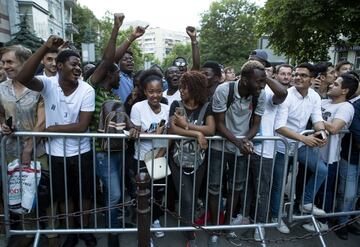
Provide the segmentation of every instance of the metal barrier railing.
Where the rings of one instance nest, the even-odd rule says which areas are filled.
[[[203,165],[205,174],[202,179],[205,184],[201,194],[194,185],[189,192],[181,186],[176,189],[170,187],[170,182],[174,180],[167,177],[162,180],[155,181],[151,178],[150,195],[151,199],[150,208],[150,219],[154,219],[159,209],[165,214],[161,217],[163,226],[159,228],[151,227],[152,232],[184,231],[185,232],[203,230],[211,234],[225,235],[231,230],[247,228],[259,229],[263,247],[267,242],[260,230],[262,227],[266,228],[279,227],[282,216],[287,215],[290,221],[304,219],[316,219],[311,215],[294,215],[295,201],[294,201],[296,178],[296,173],[292,172],[289,212],[285,213],[280,209],[276,216],[277,222],[272,222],[270,206],[271,188],[273,184],[273,172],[275,159],[271,160],[270,180],[266,191],[262,192],[262,177],[267,160],[261,156],[250,155],[240,162],[246,166],[237,166],[241,159],[237,156],[227,157],[225,140],[219,136],[207,137],[209,145],[207,156]],[[50,206],[47,213],[39,212],[39,195],[36,196],[35,207],[31,216],[22,216],[17,220],[12,219],[9,212],[8,199],[7,166],[2,166],[5,229],[8,235],[29,234],[36,234],[34,247],[38,243],[40,234],[101,233],[116,233],[137,232],[137,225],[129,227],[124,220],[119,226],[113,227],[111,221],[111,209],[115,208],[121,211],[124,219],[127,210],[137,204],[134,197],[124,197],[131,193],[125,184],[125,178],[132,178],[133,174],[124,174],[130,164],[135,164],[135,175],[144,169],[140,161],[132,161],[127,152],[122,152],[118,158],[121,163],[121,200],[111,205],[109,192],[106,199],[110,206],[98,207],[97,196],[97,182],[94,175],[90,184],[93,195],[90,208],[83,205],[83,200],[79,201],[78,210],[72,210],[70,203],[67,199],[67,193],[75,188],[65,188],[65,212],[61,215],[57,214],[52,185],[57,174],[52,174],[52,159],[49,159]],[[91,143],[93,167],[91,169],[92,174],[96,174],[96,148],[95,141],[100,138],[108,138],[108,144],[110,139],[122,139],[123,150],[125,150],[127,136],[118,134],[83,133],[79,134],[58,133],[17,132],[11,137],[16,139],[17,151],[20,150],[20,142],[22,137],[31,137],[34,144],[40,137],[50,142],[56,138],[61,138],[65,143],[71,139],[77,140],[79,152],[81,139],[89,138]],[[214,174],[210,174],[209,170],[212,165],[215,152],[212,148],[214,142],[220,142],[221,147],[218,158],[220,162],[220,178],[217,199],[217,210],[216,215],[220,215],[224,212],[231,216],[240,214],[244,217],[250,215],[254,223],[250,223],[235,225],[222,223],[221,217],[217,217],[216,222],[212,222],[211,215],[208,219],[207,214],[210,210],[210,198],[209,185]],[[287,152],[289,148],[288,142],[284,138],[276,137],[255,137],[254,142],[262,143],[266,141],[283,142],[285,146],[284,169],[281,185],[280,205],[283,205],[289,158]],[[161,135],[143,134],[135,141],[137,145],[147,140],[152,149],[158,146],[157,140],[190,140],[191,138],[174,135]],[[173,174],[178,169],[179,176],[177,180],[180,185],[191,175],[185,168],[174,166],[171,155],[173,151],[168,141],[165,147],[167,153],[166,166]],[[235,182],[238,167],[246,171],[246,175],[241,182],[239,190],[236,182],[229,185],[230,175]],[[7,137],[4,137],[1,142],[2,164],[7,164],[6,155],[6,147]],[[228,196],[226,201],[232,201],[239,195],[240,199],[238,205],[231,205],[224,209],[224,193]],[[189,196],[191,212],[185,216],[182,198]],[[106,163],[107,174],[110,175],[110,151],[106,151],[104,159]],[[335,208],[328,216],[359,214],[359,211],[345,212],[334,212]],[[169,195],[178,194],[179,200],[172,209]],[[82,196],[84,190],[80,175],[77,189]],[[76,156],[78,169],[81,174],[82,166],[80,156]],[[260,191],[267,201],[263,205],[259,205]],[[295,153],[292,170],[296,172],[297,164],[297,153]],[[63,158],[64,169],[72,165],[67,163],[75,162]],[[250,164],[258,164],[258,174],[254,174],[253,168]],[[199,223],[196,219],[200,213],[204,213],[204,219]],[[229,165],[233,165],[233,174],[226,174]],[[20,229],[14,229],[10,223],[20,223]],[[198,177],[194,176],[190,180],[192,184],[197,184]],[[105,211],[108,224],[103,223],[104,217],[99,216]],[[79,217],[77,226],[72,222],[74,217]],[[91,224],[86,223],[90,219],[85,219],[85,215],[90,215]],[[57,225],[59,219],[65,221],[62,226]],[[254,192],[255,197],[249,199],[250,191]],[[156,188],[160,188],[160,199],[156,198],[158,192]],[[35,160],[36,148],[33,149],[33,160]],[[150,166],[154,169],[154,155]],[[220,228],[227,231],[223,234],[219,232]],[[15,157],[20,157],[20,152],[18,151]],[[66,146],[64,145],[63,150],[66,154]],[[32,221],[31,227],[26,224]],[[66,171],[63,179],[67,179]],[[224,184],[227,192],[223,192]],[[43,222],[48,223],[44,228]],[[262,152],[264,146],[260,144]],[[107,188],[111,184],[109,179]],[[196,207],[202,203],[203,207]],[[255,182],[250,184],[251,179]]]
[[[349,153],[348,151],[347,160],[343,159],[339,159],[339,162],[328,164],[321,156],[318,148],[311,148],[306,145],[305,157],[299,158],[299,152],[295,152],[292,164],[291,178],[290,201],[288,216],[289,222],[301,220],[311,220],[315,231],[319,234],[320,240],[323,246],[327,246],[326,245],[322,236],[322,230],[318,225],[316,219],[326,222],[328,218],[335,217],[338,219],[341,216],[360,215],[360,210],[355,209],[344,212],[340,212],[339,206],[343,200],[339,199],[339,183],[341,178],[345,184],[347,183],[346,178],[340,177],[340,165],[349,165],[352,148],[352,135],[350,134]],[[321,210],[317,214],[313,213],[304,213],[302,209],[304,205],[305,192],[311,176],[314,176],[314,185],[311,189],[313,194],[311,202],[312,206],[311,211],[316,207]],[[341,144],[341,137],[337,141],[336,154],[340,156]],[[360,174],[360,169],[357,169],[356,183],[356,191],[358,188],[358,182]],[[325,180],[321,182],[321,186],[317,191],[316,184],[318,179]],[[314,130],[307,130],[301,133],[304,135],[313,134]],[[338,135],[343,135],[351,132],[347,130],[341,130]],[[310,168],[311,164],[316,162],[315,171],[314,168]],[[326,171],[325,178],[320,177],[324,175],[318,175]],[[327,145],[332,145],[330,137]],[[357,163],[358,167],[360,167],[360,159]],[[298,149],[298,143],[297,144],[297,151]]]

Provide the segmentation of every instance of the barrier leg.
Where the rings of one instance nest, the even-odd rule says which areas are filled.
[[[266,244],[264,236],[261,230],[261,228],[259,225],[257,228],[258,232],[259,230],[260,238],[262,243],[261,244],[262,247],[266,247]]]
[[[136,182],[138,186],[137,193],[137,207],[138,229],[138,247],[150,247],[150,213],[151,213],[149,201],[150,197],[150,191],[148,187],[149,186],[150,178],[147,173],[141,173],[136,176]]]
[[[317,223],[315,218],[312,214],[311,219],[314,225],[316,231],[319,235],[320,241],[323,247],[326,247],[326,245],[323,238],[322,234],[317,224]]]
[[[40,232],[37,232],[34,239],[33,247],[37,247],[39,243],[40,239]]]

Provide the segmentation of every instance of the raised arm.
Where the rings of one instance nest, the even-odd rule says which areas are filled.
[[[15,80],[19,82],[28,88],[32,90],[40,92],[43,88],[43,83],[39,80],[34,77],[39,64],[44,56],[47,52],[48,50],[53,49],[57,49],[64,43],[63,39],[57,36],[53,35],[51,35],[45,43],[26,61],[21,71],[18,75]]]
[[[193,66],[192,66],[191,70],[200,70],[200,53],[197,39],[196,34],[196,30],[194,27],[190,26],[188,26],[187,28],[186,26],[186,31],[189,36],[191,40],[192,52],[192,56]]]
[[[123,13],[115,13],[114,16],[114,23],[111,35],[107,45],[104,51],[101,63],[99,65],[94,72],[91,77],[91,82],[94,86],[95,85],[103,81],[106,76],[108,67],[112,65],[114,63],[116,39],[118,35],[119,29],[121,26],[125,17]]]
[[[125,53],[130,46],[133,41],[140,37],[144,34],[146,29],[149,26],[143,27],[137,26],[135,29],[127,39],[116,49],[115,56],[115,62],[118,63]]]
[[[282,103],[283,103],[287,96],[287,89],[279,82],[269,77],[267,77],[266,80],[267,85],[268,85],[274,94],[272,99],[273,103],[273,104],[278,105]]]

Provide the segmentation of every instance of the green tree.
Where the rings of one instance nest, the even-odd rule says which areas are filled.
[[[172,64],[176,57],[180,56],[185,58],[188,62],[189,63],[188,67],[191,68],[192,60],[192,54],[191,45],[189,44],[182,44],[178,43],[180,44],[175,44],[170,53],[168,53],[164,59],[161,67],[165,70],[172,65]]]
[[[40,38],[39,38],[31,31],[27,21],[27,19],[26,15],[24,15],[21,20],[21,21],[18,25],[20,30],[16,33],[14,34],[12,39],[4,45],[7,46],[20,44],[29,49],[33,52],[34,52],[45,42]]]
[[[87,7],[85,6],[81,6],[80,4],[76,4],[76,5],[73,9],[73,18],[72,20],[78,29],[79,32],[73,36],[74,43],[77,49],[81,49],[81,43],[96,43],[97,39],[99,26],[99,22],[92,11]]]
[[[270,46],[279,54],[282,53],[291,58],[293,62],[328,60],[328,50],[331,45],[345,45],[360,42],[360,31],[359,27],[360,19],[360,6],[357,1],[341,0],[305,0],[301,1],[295,0],[268,0],[259,14],[259,19],[257,25],[257,33],[260,35],[265,35],[269,37]],[[348,37],[347,42],[339,38],[342,36]]]
[[[249,3],[245,0],[220,0],[222,1],[212,3],[208,11],[202,14],[200,37],[200,47],[201,61],[214,60],[226,66],[234,66],[238,72],[242,65],[247,59],[251,50],[256,49],[257,40],[253,32],[257,8],[254,4]]]
[[[98,47],[99,53],[99,57],[101,57],[105,47],[106,46],[111,34],[113,26],[114,18],[112,13],[108,11],[107,11],[103,17],[101,19],[99,23],[100,31]],[[131,45],[130,48],[133,53],[134,60],[135,64],[135,71],[142,69],[144,65],[145,57],[142,53],[138,42],[134,41]],[[133,31],[133,30],[132,26],[126,30],[121,30],[117,38],[117,42],[116,43],[117,47],[128,38]],[[147,61],[151,61],[149,59],[149,57]]]

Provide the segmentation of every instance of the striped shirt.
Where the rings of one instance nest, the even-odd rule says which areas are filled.
[[[87,81],[95,90],[95,111],[93,115],[92,120],[90,124],[90,131],[95,133],[98,132],[98,128],[100,119],[100,113],[102,105],[106,100],[119,100],[117,96],[110,90],[110,91],[102,87],[99,87],[91,83],[91,76],[90,76]],[[100,143],[98,139],[96,139],[95,144],[95,150],[98,152],[104,151],[101,148]]]

